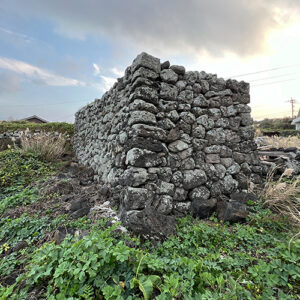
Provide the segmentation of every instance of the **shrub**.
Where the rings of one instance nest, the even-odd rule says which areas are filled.
[[[66,137],[62,134],[56,135],[52,133],[41,132],[41,134],[28,136],[28,131],[24,131],[26,132],[22,132],[20,139],[21,143],[22,151],[27,152],[35,153],[45,160],[50,161],[54,160],[61,157],[66,150]]]

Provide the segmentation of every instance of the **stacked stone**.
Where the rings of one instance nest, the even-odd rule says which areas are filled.
[[[112,89],[101,97],[76,113],[74,147],[80,162],[93,168],[97,174],[96,179],[105,183],[111,187],[112,195],[127,216],[134,216],[147,207],[154,207],[158,213],[182,215],[192,211],[197,211],[197,215],[204,217],[213,212],[219,200],[229,199],[230,195],[238,191],[246,190],[250,181],[259,182],[262,169],[257,155],[249,104],[250,100],[248,83],[222,79],[214,75],[203,72],[186,72],[184,67],[165,62],[161,64],[159,59],[142,52],[125,71],[125,76],[119,79]]]

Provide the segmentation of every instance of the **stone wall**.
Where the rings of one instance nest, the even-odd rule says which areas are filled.
[[[170,65],[169,61],[161,63],[159,59],[142,52],[126,70],[124,75],[103,97],[84,107],[76,113],[74,148],[80,163],[92,167],[96,174],[95,179],[110,188],[110,197],[119,204],[125,220],[129,216],[135,216],[146,207],[152,207],[159,213],[167,215],[183,215],[192,211],[202,218],[215,211],[218,201],[227,201],[233,193],[247,190],[250,181],[259,182],[261,171],[260,163],[257,155],[249,104],[250,100],[248,83],[222,79],[215,75],[202,72],[186,72],[184,66]]]

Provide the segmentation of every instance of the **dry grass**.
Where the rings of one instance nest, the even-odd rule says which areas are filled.
[[[269,208],[273,211],[281,215],[286,217],[294,225],[300,227],[300,188],[299,184],[300,180],[300,176],[294,179],[291,178],[294,169],[286,169],[284,173],[280,177],[277,181],[274,181],[274,175],[277,169],[276,167],[268,174],[267,181],[264,188],[261,193],[261,197],[264,201],[263,206]]]
[[[49,161],[54,160],[61,157],[66,150],[66,137],[62,134],[56,135],[52,133],[42,132],[37,135],[29,135],[29,131],[26,130],[25,132],[22,132],[20,137],[21,147],[23,151],[28,152],[38,153],[42,158]]]
[[[291,136],[285,137],[275,136],[269,137],[267,135],[264,139],[266,145],[276,148],[282,148],[295,147],[300,148],[300,139],[296,136]]]

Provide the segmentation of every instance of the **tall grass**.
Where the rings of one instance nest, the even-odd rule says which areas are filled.
[[[66,139],[65,135],[61,134],[57,135],[43,131],[36,135],[30,135],[28,130],[21,133],[20,140],[22,151],[36,153],[40,155],[42,159],[50,161],[60,158],[66,150]]]
[[[273,136],[271,137],[268,136],[264,137],[264,143],[269,146],[276,148],[282,148],[295,147],[300,148],[300,139],[296,136],[280,137],[282,136]]]
[[[295,178],[291,178],[294,169],[286,169],[284,173],[280,177],[278,180],[274,180],[274,175],[278,167],[270,171],[267,177],[266,183],[260,195],[263,200],[263,206],[269,208],[273,211],[281,215],[286,217],[293,225],[300,227],[300,188],[299,184],[300,180],[300,176]]]

